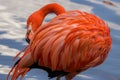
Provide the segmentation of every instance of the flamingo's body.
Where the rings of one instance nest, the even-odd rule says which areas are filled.
[[[77,74],[91,67],[94,67],[102,63],[106,58],[110,50],[112,41],[110,35],[110,30],[108,26],[99,18],[94,15],[76,10],[75,11],[71,11],[60,14],[45,25],[39,27],[35,33],[31,41],[29,46],[24,50],[24,54],[20,59],[15,65],[12,69],[11,72],[13,71],[13,73],[12,80],[19,78],[17,77],[21,75],[22,75],[22,77],[32,68],[40,68],[45,70],[49,73],[49,77],[56,77],[57,75],[57,80],[60,80],[60,77],[65,75],[66,79],[66,80],[70,80]],[[15,71],[12,70],[14,69]]]

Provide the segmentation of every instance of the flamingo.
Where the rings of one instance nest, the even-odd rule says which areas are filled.
[[[8,79],[12,71],[13,73],[11,79],[12,80],[16,80],[20,75],[22,80],[25,75],[29,71],[34,68],[42,69],[48,72],[48,77],[50,78],[57,77],[56,80],[60,80],[62,76],[66,76],[65,77],[66,80],[70,80],[72,79],[78,74],[90,68],[95,67],[103,63],[107,57],[108,54],[111,48],[112,43],[112,39],[110,35],[110,29],[106,23],[103,20],[96,16],[92,14],[86,12],[78,11],[80,10],[67,11],[67,12],[63,10],[62,14],[61,11],[57,16],[47,23],[43,25],[40,23],[34,27],[33,23],[32,25],[33,30],[34,32],[34,36],[32,33],[32,37],[29,37],[31,34],[28,35],[28,39],[30,39],[30,44],[26,46],[26,48],[18,53],[16,57],[17,57],[23,52],[24,52],[23,56],[17,61],[8,74],[7,80]],[[31,18],[30,22],[34,20],[31,20],[33,19],[37,20],[34,23],[36,24],[39,22],[42,22],[46,14],[46,9],[43,9],[40,15],[38,11],[36,11],[34,17]],[[47,13],[51,11],[52,10],[47,7],[48,9]],[[39,16],[38,18],[35,16]],[[29,25],[29,21],[28,19],[28,23]]]

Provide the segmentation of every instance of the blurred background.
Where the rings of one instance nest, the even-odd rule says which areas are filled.
[[[90,69],[77,75],[74,79],[75,80],[120,80],[120,36],[120,0],[0,0],[0,80],[5,80],[7,74],[14,63],[13,58],[18,52],[24,48],[27,44],[25,40],[26,25],[26,21],[29,15],[33,12],[39,9],[46,4],[53,2],[55,2],[61,4],[67,11],[72,10],[78,10],[88,12],[96,15],[103,19],[109,26],[111,30],[111,34],[113,42],[111,51],[110,51],[109,55],[106,60],[103,64],[97,67],[93,68]],[[47,74],[45,71],[36,69],[32,69],[25,77],[24,80],[48,80]],[[55,15],[54,14],[50,14],[52,15],[48,15],[45,19],[44,22],[46,22],[52,19]],[[54,79],[56,78],[52,79],[50,80],[56,80]],[[61,79],[64,80],[64,78]]]

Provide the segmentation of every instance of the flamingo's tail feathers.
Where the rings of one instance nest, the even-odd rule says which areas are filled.
[[[19,55],[26,50],[28,50],[26,49],[30,46],[28,44],[24,49],[19,52],[13,59],[14,61],[17,57],[18,58]]]
[[[31,68],[20,68],[20,63],[19,65],[20,60],[18,60],[14,65],[10,71],[7,76],[7,80],[8,80],[11,73],[13,72],[12,77],[11,75],[11,80],[16,80],[20,75],[20,80],[22,80],[25,75],[30,69]]]
[[[32,57],[31,56],[31,52],[30,54],[29,50],[26,50],[24,54],[14,65],[10,71],[7,76],[7,80],[9,79],[11,72],[12,74],[11,79],[9,80],[15,80],[20,77],[20,80],[22,80],[25,75],[31,68],[30,67],[33,63]]]

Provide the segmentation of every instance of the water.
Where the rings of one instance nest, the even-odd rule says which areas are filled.
[[[47,3],[53,2],[57,2],[61,4],[68,10],[75,9],[84,10],[88,12],[90,12],[96,15],[105,20],[108,24],[111,30],[111,34],[113,42],[112,44],[112,48],[107,59],[106,60],[103,64],[97,67],[93,68],[90,69],[77,75],[74,79],[75,80],[120,80],[120,56],[119,52],[120,46],[120,9],[119,4],[120,6],[120,0],[112,0],[112,2],[117,6],[113,6],[103,3],[102,4],[102,0],[66,0],[68,1],[62,0],[43,0],[45,1],[39,0],[19,0],[21,1],[15,0],[0,0],[0,80],[5,80],[7,74],[14,63],[13,58],[19,51],[20,50],[24,48],[26,44],[25,40],[24,40],[26,29],[25,29],[27,17],[34,11],[38,9]],[[29,73],[25,76],[24,80],[48,80],[46,71],[35,69],[28,72]],[[51,19],[51,15],[46,18],[46,21],[49,21]],[[55,80],[55,77],[54,79],[51,80]],[[64,78],[61,79],[64,80]]]

